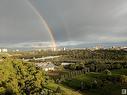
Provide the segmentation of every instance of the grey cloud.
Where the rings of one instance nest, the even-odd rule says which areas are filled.
[[[50,41],[50,39],[49,35],[42,24],[41,24],[40,20],[36,14],[31,9],[26,3],[24,0],[1,0],[0,3],[0,42],[3,43],[15,43],[29,41]]]
[[[67,42],[76,41],[87,42],[92,43],[90,42],[96,43],[94,42],[100,43],[122,41],[127,41],[127,27],[126,29],[127,23],[127,1],[125,0],[29,0],[32,4],[40,13],[45,19],[51,28],[54,34],[55,40],[58,42]],[[22,43],[23,42],[46,41],[46,42],[50,40],[49,34],[46,31],[44,27],[41,23],[37,16],[29,7],[25,2],[25,0],[1,0],[0,3],[0,34],[1,32],[0,38],[0,42],[8,42],[8,40],[12,42]],[[110,38],[111,40],[108,39]]]
[[[48,0],[44,1],[45,0],[37,0],[41,2],[40,3],[35,6],[40,5],[39,9],[41,10],[42,9],[45,14],[46,17],[50,19],[47,20],[53,25],[54,25],[54,30],[57,40],[61,40],[61,35],[63,39],[62,40],[65,40],[69,37],[70,40],[75,40],[90,41],[88,42],[95,41],[99,41],[101,36],[108,36],[117,37],[119,42],[119,37],[118,39],[117,35],[120,35],[124,37],[127,36],[126,28],[122,26],[126,26],[127,22],[127,17],[123,16],[125,17],[124,18],[120,16],[116,18],[116,15],[121,13],[122,16],[122,14],[126,15],[125,14],[127,8],[125,5],[127,5],[127,1],[125,0],[120,0],[122,1],[116,0],[113,1],[109,0],[86,0],[51,0],[53,1]],[[58,29],[57,26],[63,22],[61,18],[65,19],[64,20],[65,27],[60,30],[56,30]],[[66,29],[67,33],[68,36],[67,37],[61,34],[66,33],[64,29]],[[46,4],[45,6],[43,2],[47,3]],[[42,3],[43,6],[41,6],[41,3]],[[106,40],[107,39],[103,40],[105,42]],[[124,4],[124,7],[122,7],[123,5]],[[43,10],[45,9],[47,9],[48,10]],[[121,12],[122,11],[124,12]]]

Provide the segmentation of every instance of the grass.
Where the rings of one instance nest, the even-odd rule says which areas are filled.
[[[64,86],[61,84],[57,84],[53,82],[49,82],[46,86],[48,88],[54,90],[52,91],[56,91],[57,87],[59,86],[63,92],[63,93],[59,95],[83,95],[77,91],[74,90],[66,86]],[[84,93],[84,95],[85,95],[85,94]]]
[[[111,74],[113,74],[126,75],[127,75],[127,69],[118,69],[110,71],[113,73]]]
[[[81,82],[84,82],[86,87],[86,85],[89,85],[90,88],[88,88],[82,91],[84,93],[86,93],[86,95],[120,95],[121,93],[122,85],[121,87],[120,83],[117,82],[113,83],[115,82],[108,80],[104,81],[102,80],[108,78],[106,77],[110,77],[117,78],[118,76],[118,74],[122,74],[121,72],[123,71],[124,72],[127,70],[123,70],[121,71],[113,71],[114,73],[110,76],[111,75],[106,75],[102,73],[95,73],[93,72],[82,75],[80,75],[70,80],[66,80],[63,84],[73,88],[73,89],[77,90],[81,88]],[[91,86],[94,80],[98,81],[97,82],[97,86],[98,84],[99,86],[95,88],[91,88]],[[101,88],[100,85],[103,84],[103,85]]]
[[[60,87],[63,91],[64,93],[60,95],[121,95],[121,89],[123,88],[127,88],[127,86],[123,86],[119,84],[121,83],[115,82],[114,82],[110,80],[103,81],[103,79],[106,79],[107,77],[116,78],[120,75],[127,75],[127,69],[116,69],[118,70],[113,70],[111,71],[112,75],[107,75],[103,73],[89,72],[91,73],[84,74],[77,76],[74,78],[68,80],[64,80],[66,81],[62,83],[64,84],[57,84],[53,82],[49,82],[47,86],[46,84],[46,87],[55,91],[56,90],[59,85]],[[81,82],[84,82],[86,87],[86,85],[91,85],[92,85],[92,84],[94,80],[97,80],[97,82],[99,86],[95,88],[87,88],[89,89],[80,90],[81,86]],[[101,88],[100,85],[103,84],[103,85]]]

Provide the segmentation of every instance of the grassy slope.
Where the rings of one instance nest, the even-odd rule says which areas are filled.
[[[120,95],[121,91],[121,87],[122,88],[119,83],[115,83],[115,84],[109,81],[102,83],[105,85],[101,88],[98,88],[86,90],[82,91],[88,94],[86,95]],[[104,75],[100,73],[87,73],[89,74],[81,75],[71,80],[66,81],[65,84],[68,86],[73,88],[74,89],[80,89],[80,85],[82,81],[85,83],[92,83],[90,82],[96,79],[98,82],[99,84],[99,80],[101,82],[103,81],[99,78]],[[116,72],[115,74],[115,70],[113,74],[114,75],[120,73],[121,75],[121,71],[116,71]],[[127,71],[127,69],[122,71],[125,71],[123,72]]]
[[[72,89],[68,87],[61,85],[56,84],[52,82],[50,82],[50,84],[49,82],[47,86],[46,84],[46,87],[55,91],[56,90],[58,86],[62,89],[64,93],[61,95],[83,95],[77,91],[75,91]],[[85,95],[87,94],[82,94]]]

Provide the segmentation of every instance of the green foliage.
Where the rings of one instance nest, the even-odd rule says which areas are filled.
[[[111,71],[107,69],[104,71],[104,74],[109,75],[111,75]]]
[[[36,94],[40,95],[41,92],[45,94],[46,95],[50,95],[51,93],[55,94],[57,93],[54,93],[56,91],[58,92],[57,95],[73,95],[75,94],[69,93],[67,94],[65,90],[64,91],[65,92],[61,92],[61,88],[63,90],[63,89],[60,85],[61,81],[65,81],[64,82],[65,85],[73,88],[73,89],[80,90],[78,89],[84,90],[91,93],[87,95],[96,95],[94,94],[101,95],[120,95],[120,93],[116,94],[115,92],[121,91],[121,84],[122,86],[126,84],[127,84],[127,74],[127,70],[122,70],[120,69],[126,69],[127,67],[127,51],[121,50],[107,50],[109,49],[103,50],[96,50],[92,51],[92,50],[87,49],[85,50],[77,50],[57,51],[37,51],[23,52],[19,52],[16,54],[11,54],[15,57],[13,58],[20,58],[18,59],[26,58],[24,59],[29,58],[33,59],[34,57],[51,56],[60,56],[59,58],[53,59],[54,60],[50,59],[49,60],[54,63],[58,66],[63,62],[75,63],[77,64],[73,64],[63,67],[59,68],[62,70],[65,70],[70,72],[66,74],[58,74],[62,76],[54,76],[58,79],[57,84],[54,83],[54,92],[53,92],[52,92],[52,88],[48,89],[44,89],[44,83],[46,88],[47,87],[49,78],[45,78],[43,71],[38,68],[37,68],[31,63],[25,63],[20,61],[4,59],[3,58],[4,62],[0,63],[0,94],[13,94],[25,95],[31,93],[32,95],[36,93]],[[84,75],[85,68],[88,68],[90,71],[95,73],[89,73]],[[114,70],[121,70],[117,72],[118,71],[111,72]],[[34,61],[36,60],[31,60]]]
[[[28,91],[28,89],[31,94],[37,93],[39,94],[43,89],[43,85],[45,80],[43,71],[38,68],[37,68],[31,63],[25,63],[21,61],[17,60],[8,59],[4,61],[5,62],[0,63],[0,93],[8,95],[14,94],[19,95],[26,95]]]
[[[108,75],[101,73],[88,73],[84,75],[80,75],[76,77],[69,80],[67,80],[64,82],[62,83],[65,85],[77,90],[81,90],[79,91],[87,93],[89,93],[85,95],[120,95],[121,91],[121,87],[122,87],[124,86],[120,84],[119,81],[120,76],[118,75]]]
[[[66,86],[59,84],[55,84],[55,83],[50,81],[46,86],[48,89],[52,89],[54,93],[50,95],[83,95],[79,93],[79,92],[72,89]],[[62,93],[57,93],[59,92],[61,92]],[[58,91],[58,92],[57,92],[57,91]]]
[[[62,91],[60,87],[58,86],[56,90],[56,93],[62,93]]]
[[[127,76],[125,75],[121,75],[120,78],[122,84],[123,84],[127,83]]]

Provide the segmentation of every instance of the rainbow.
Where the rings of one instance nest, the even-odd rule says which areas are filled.
[[[56,50],[57,47],[55,39],[53,35],[53,33],[50,28],[46,21],[43,17],[37,10],[29,1],[30,0],[25,0],[26,2],[36,15],[38,16],[42,23],[42,26],[43,24],[49,34],[52,42],[51,48],[54,50]]]

